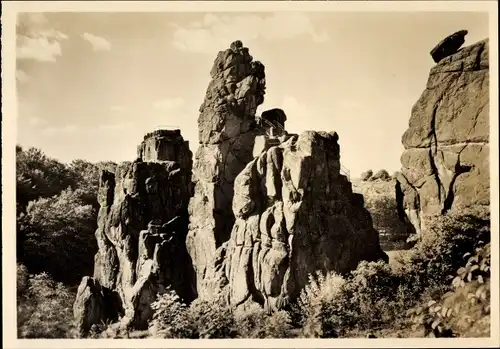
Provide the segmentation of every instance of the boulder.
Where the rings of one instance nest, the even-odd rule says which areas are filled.
[[[413,107],[408,128],[401,139],[405,149],[401,157],[402,169],[396,176],[398,183],[396,187],[399,213],[405,213],[417,233],[422,229],[422,217],[435,214],[443,214],[451,210],[467,209],[473,206],[490,206],[489,173],[489,42],[487,38],[440,60],[438,64],[431,69],[426,88]]]
[[[370,214],[364,207],[362,195],[353,193],[351,183],[340,172],[340,153],[337,133],[315,132],[310,131],[291,137],[286,141],[263,152],[249,163],[236,179],[232,207],[236,220],[229,240],[220,246],[204,280],[203,287],[210,296],[222,293],[233,306],[244,307],[259,303],[271,310],[279,309],[296,297],[309,280],[309,275],[321,271],[335,271],[339,273],[346,273],[356,268],[359,261],[388,260],[386,254],[381,250],[377,231],[373,228]]]
[[[447,37],[440,42],[432,49],[430,53],[435,63],[439,63],[443,59],[457,52],[464,43],[465,41],[465,36],[468,34],[468,30],[460,30]]]

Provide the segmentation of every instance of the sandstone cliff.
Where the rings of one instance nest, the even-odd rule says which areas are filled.
[[[99,249],[95,257],[94,278],[83,278],[79,288],[74,310],[80,333],[84,336],[93,324],[98,324],[102,321],[115,320],[120,316],[124,316],[123,324],[145,329],[152,313],[150,305],[156,298],[157,292],[162,292],[169,286],[188,301],[196,297],[194,273],[191,260],[185,245],[188,223],[187,208],[190,195],[191,160],[163,157],[164,162],[150,155],[151,162],[143,162],[141,158],[132,163],[124,163],[119,165],[115,173],[104,171],[101,177],[98,196],[100,207],[96,237]],[[178,133],[173,139],[165,138],[159,139],[158,134],[149,135],[157,140],[151,140],[153,148],[165,150],[158,153],[191,157],[188,145]],[[176,153],[181,143],[184,148]],[[180,164],[188,167],[183,169]]]
[[[418,233],[422,228],[423,217],[430,214],[440,214],[452,210],[467,208],[473,206],[486,206],[490,203],[489,180],[489,64],[488,57],[489,47],[488,40],[481,41],[457,51],[467,31],[461,31],[454,34],[439,44],[444,45],[450,42],[453,47],[436,47],[433,51],[435,60],[440,62],[431,69],[426,88],[413,108],[408,128],[402,138],[405,149],[401,158],[402,170],[397,176],[396,193],[400,214],[409,220]],[[436,52],[440,52],[441,56],[436,58]]]
[[[280,308],[297,295],[308,281],[308,276],[319,270],[344,273],[354,269],[361,260],[388,259],[380,248],[377,231],[373,227],[370,215],[364,208],[362,195],[353,193],[350,182],[340,172],[340,153],[337,133],[311,132],[290,136],[288,140],[277,146],[272,146],[253,159],[237,177],[235,183],[235,194],[232,207],[236,220],[229,240],[218,249],[213,268],[209,268],[203,286],[209,294],[225,293],[229,302],[236,306],[245,306],[255,302],[272,309]]]
[[[253,58],[241,42],[235,41],[228,50],[219,52],[211,71],[211,80],[207,89],[205,99],[200,108],[200,115],[198,119],[199,137],[200,142],[193,171],[193,180],[195,184],[194,195],[189,205],[190,219],[190,226],[187,243],[196,271],[198,288],[200,289],[209,262],[213,257],[217,248],[228,239],[234,222],[234,217],[231,210],[234,179],[253,157],[252,153],[255,137],[265,132],[256,124],[255,115],[257,107],[264,101],[265,79],[264,66]]]

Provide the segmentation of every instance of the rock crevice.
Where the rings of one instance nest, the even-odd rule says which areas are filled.
[[[489,43],[487,39],[461,49],[464,33],[459,32],[452,41],[457,40],[454,45],[459,45],[438,60],[438,64],[431,69],[426,88],[412,109],[409,127],[402,137],[402,141],[405,148],[401,158],[402,170],[397,176],[398,181],[397,188],[398,213],[406,212],[404,218],[411,222],[415,231],[419,232],[423,227],[422,217],[429,215],[446,213],[450,210],[461,209],[473,206],[489,206],[489,65],[488,61]]]

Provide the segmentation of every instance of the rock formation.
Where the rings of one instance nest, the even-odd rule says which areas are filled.
[[[168,161],[172,159],[179,163],[180,167],[189,170],[192,168],[192,154],[189,148],[189,142],[184,140],[179,129],[171,130],[162,129],[146,134],[142,143],[138,147],[138,151],[137,158],[143,161]]]
[[[98,196],[100,207],[96,236],[99,248],[95,258],[94,276],[82,279],[73,310],[81,333],[84,337],[94,323],[122,318],[119,324],[137,329],[144,329],[152,315],[151,303],[170,286],[187,302],[199,297],[226,295],[229,303],[239,306],[257,302],[271,310],[280,308],[297,295],[308,280],[308,275],[319,270],[343,273],[352,270],[362,260],[388,259],[382,251],[369,213],[365,209],[362,195],[354,194],[349,180],[340,173],[340,153],[337,134],[311,131],[298,135],[288,134],[285,129],[286,115],[282,109],[271,109],[257,116],[256,109],[263,101],[265,86],[264,65],[254,60],[240,41],[235,41],[227,50],[219,52],[212,69],[210,81],[198,120],[200,143],[193,168],[188,142],[184,141],[179,130],[165,130],[148,133],[138,148],[137,161],[120,164],[114,173],[103,171]]]
[[[143,143],[141,155],[147,157],[131,163],[127,162],[120,164],[115,173],[103,171],[100,182],[98,197],[100,207],[96,237],[99,249],[95,257],[94,278],[83,278],[74,307],[75,316],[81,334],[85,335],[93,324],[124,316],[123,323],[139,329],[145,329],[152,312],[150,305],[156,298],[157,293],[161,293],[169,286],[189,302],[196,297],[195,280],[191,260],[185,245],[188,223],[187,208],[190,196],[191,156],[188,145],[177,131],[150,134]],[[102,307],[112,303],[113,307]],[[187,158],[176,158],[182,156]]]
[[[432,49],[430,53],[434,61],[438,63],[443,59],[457,52],[465,41],[465,37],[469,32],[466,30],[461,30],[449,36],[444,39],[440,42]]]
[[[189,205],[190,219],[190,226],[187,243],[196,271],[198,288],[200,288],[206,271],[207,264],[213,257],[217,248],[228,239],[234,222],[234,217],[231,209],[233,194],[233,184],[236,177],[252,158],[255,136],[265,134],[265,130],[258,126],[255,119],[256,109],[264,100],[265,86],[265,76],[264,67],[260,62],[255,61],[240,41],[235,41],[227,50],[219,52],[211,71],[212,78],[207,89],[205,99],[200,108],[198,123],[200,144],[196,156],[195,166],[193,170],[193,180],[195,184],[194,195]]]
[[[337,133],[316,132],[308,131],[299,136],[293,135],[280,145],[271,147],[252,160],[238,176],[235,182],[235,194],[232,207],[236,220],[229,240],[218,249],[213,268],[209,268],[203,286],[209,294],[225,293],[229,302],[236,306],[245,306],[255,302],[264,305],[269,309],[276,309],[286,305],[287,301],[297,296],[308,280],[308,275],[319,270],[344,273],[354,269],[361,260],[388,259],[380,248],[377,231],[373,228],[370,214],[364,208],[363,196],[352,192],[351,183],[340,172],[340,153]]]
[[[441,59],[431,70],[426,88],[413,108],[408,128],[401,139],[405,148],[401,158],[402,171],[396,175],[396,193],[400,215],[411,222],[417,233],[422,229],[422,217],[431,214],[440,214],[452,210],[490,204],[489,177],[489,47],[487,39],[464,48],[453,54]]]

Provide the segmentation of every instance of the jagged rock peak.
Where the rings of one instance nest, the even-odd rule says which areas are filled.
[[[466,30],[460,30],[448,36],[441,41],[432,49],[430,53],[434,61],[438,63],[443,59],[457,52],[465,41],[465,37],[469,32]]]
[[[205,99],[200,108],[198,126],[200,146],[197,151],[195,165],[193,171],[193,180],[195,184],[194,195],[189,204],[190,222],[190,229],[187,239],[187,245],[197,273],[197,284],[200,289],[208,264],[218,247],[228,239],[235,219],[231,209],[233,197],[234,179],[253,158],[255,138],[266,133],[265,129],[256,122],[256,107],[263,102],[265,90],[265,75],[264,66],[259,62],[255,61],[240,41],[236,41],[231,44],[230,48],[219,52],[215,60],[211,73],[212,78],[207,89]]]
[[[212,78],[207,89],[205,98],[200,108],[200,115],[198,120],[199,140],[201,144],[215,144],[228,140],[248,131],[254,127],[256,108],[264,102],[265,86],[265,72],[264,65],[258,61],[254,61],[247,48],[239,41],[235,41],[230,48],[219,52],[215,60],[210,74]]]

